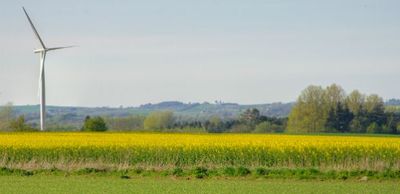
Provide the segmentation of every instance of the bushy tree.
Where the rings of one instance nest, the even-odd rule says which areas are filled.
[[[325,89],[325,100],[327,105],[327,109],[330,110],[334,110],[332,111],[336,112],[338,108],[343,108],[343,106],[342,106],[344,103],[346,95],[344,90],[341,86],[334,84],[332,84]]]
[[[25,119],[26,118],[22,115],[20,116],[19,116],[15,119],[11,120],[10,124],[9,125],[10,130],[15,131],[21,131],[19,132],[26,131],[36,131],[33,128],[26,124]]]
[[[13,119],[13,110],[12,103],[8,103],[5,105],[0,107],[0,130],[5,131],[11,130],[10,128],[10,124]]]
[[[358,90],[354,90],[347,96],[345,101],[346,105],[353,114],[356,117],[360,115],[363,111],[363,106],[365,102],[365,95],[361,94]]]
[[[165,129],[170,128],[173,126],[174,122],[174,117],[173,112],[169,111],[160,111],[156,112],[153,112],[148,115],[144,121],[144,128],[150,130],[161,130]]]
[[[222,120],[219,116],[212,116],[206,123],[205,121],[205,126],[204,126],[207,132],[214,133],[219,133],[225,131],[224,126],[224,124]]]
[[[82,131],[106,131],[108,128],[103,118],[98,116],[92,118],[89,116],[88,115],[85,119],[84,124],[82,128]]]

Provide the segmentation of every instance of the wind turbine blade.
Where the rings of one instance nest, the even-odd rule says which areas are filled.
[[[47,48],[46,51],[56,50],[69,48],[76,47],[78,46],[66,46],[64,47],[59,47]]]
[[[33,24],[33,23],[30,18],[24,7],[22,7],[25,14],[33,30],[35,35],[39,41],[42,47],[43,48],[45,49],[46,48],[44,44],[44,43],[39,35],[39,34],[36,29],[34,25]]]

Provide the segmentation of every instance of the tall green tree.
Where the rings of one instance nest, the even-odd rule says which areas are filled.
[[[350,124],[350,132],[359,133],[366,132],[366,130],[368,126],[368,120],[366,117],[365,104],[366,96],[358,91],[359,90],[353,90],[346,98],[345,102],[350,111],[354,116],[354,117]]]
[[[287,130],[290,132],[319,132],[324,130],[329,110],[329,106],[326,99],[326,93],[323,88],[319,86],[315,86],[311,85],[301,92],[300,96],[298,97],[297,101],[289,115],[288,122],[288,126]]]
[[[355,116],[357,116],[361,114],[363,110],[365,101],[365,95],[361,94],[358,90],[354,90],[347,96],[345,101],[346,103],[346,105],[349,109],[354,115]]]
[[[373,125],[374,132],[377,133],[381,132],[382,128],[382,126],[386,123],[387,117],[385,113],[385,111],[384,102],[382,98],[375,94],[374,94],[367,96],[365,103],[365,108],[368,125],[369,126]]]
[[[344,103],[346,95],[344,90],[341,86],[334,84],[332,84],[325,89],[325,96],[327,105],[329,110],[337,111],[337,108],[344,108],[341,106],[345,104]]]
[[[368,113],[378,112],[383,113],[385,111],[384,102],[382,98],[375,94],[374,94],[367,96],[367,97],[365,101],[365,109],[367,112]]]

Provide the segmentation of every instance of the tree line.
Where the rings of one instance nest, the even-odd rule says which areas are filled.
[[[267,117],[260,114],[259,110],[255,109],[248,109],[241,114],[237,119],[224,119],[218,116],[212,116],[208,119],[197,120],[178,116],[171,111],[158,111],[152,112],[147,115],[132,115],[125,117],[117,117],[87,116],[83,119],[82,126],[77,130],[84,131],[157,131],[161,132],[166,131],[193,132],[208,132],[212,133],[233,132],[256,132],[260,133],[269,132],[282,132],[285,127],[287,119],[285,118]],[[21,115],[15,118],[11,103],[0,108],[0,131],[38,131],[34,124],[30,123],[26,123],[24,116]],[[62,128],[58,128],[58,130],[66,130]],[[50,127],[48,130],[55,130]]]
[[[347,94],[341,86],[333,84],[325,88],[312,85],[303,90],[299,96],[288,117],[268,117],[260,114],[259,110],[254,108],[245,110],[235,118],[226,119],[216,115],[210,117],[206,119],[197,120],[180,115],[176,115],[171,111],[158,111],[152,112],[147,115],[132,115],[124,117],[103,117],[97,116],[93,117],[89,116],[83,119],[83,123],[79,130],[84,131],[105,131],[109,130],[116,131],[176,131],[220,133],[228,132],[243,133],[274,133],[278,132],[299,133],[319,133],[323,132],[336,133],[388,133],[395,134],[400,133],[400,110],[393,99],[391,106],[385,106],[383,99],[379,96],[375,94],[367,95],[355,90]],[[0,130],[5,131],[32,131],[37,130],[34,126],[26,123],[23,115],[15,117],[13,113],[12,104],[8,104],[5,106],[0,107]]]
[[[247,109],[236,119],[224,119],[218,116],[211,116],[209,119],[203,120],[183,119],[178,117],[171,111],[159,111],[153,112],[146,116],[138,115],[126,117],[117,117],[113,118],[105,117],[104,119],[100,117],[86,117],[85,121],[82,128],[83,131],[103,131],[107,130],[122,131],[132,131],[136,130],[153,131],[168,131],[191,132],[205,132],[214,133],[231,132],[248,133],[252,132],[257,133],[262,133],[283,132],[286,126],[287,118],[267,117],[260,114],[259,110],[255,109]]]
[[[350,94],[346,95],[345,91],[339,85],[333,84],[325,88],[312,85],[303,90],[297,100],[288,118],[287,132],[305,133],[310,132],[314,133],[323,132],[342,132],[365,133],[400,133],[400,113],[385,108],[384,102],[381,97],[375,94],[367,95],[361,93],[357,90],[353,90]]]

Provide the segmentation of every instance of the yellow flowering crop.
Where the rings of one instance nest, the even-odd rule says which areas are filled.
[[[117,164],[163,166],[168,165],[215,165],[219,166],[234,165],[284,167],[350,166],[354,168],[372,168],[378,165],[385,168],[399,168],[400,160],[400,138],[396,137],[321,136],[299,135],[286,135],[278,134],[274,135],[254,134],[165,134],[137,133],[49,133],[0,133],[0,159],[5,163],[20,162],[43,162],[50,163],[65,162],[92,162],[101,161],[102,163]]]

